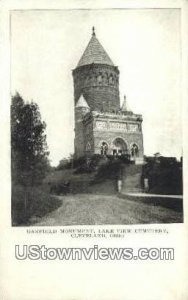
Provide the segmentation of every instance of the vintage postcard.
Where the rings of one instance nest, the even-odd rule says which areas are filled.
[[[187,39],[188,8],[187,1],[141,2],[98,2],[94,5],[87,1],[54,2],[22,3],[18,1],[4,1],[1,6],[2,112],[2,207],[1,227],[2,232],[0,293],[3,300],[72,300],[97,300],[102,299],[125,300],[164,300],[183,300],[188,298],[187,279],[187,193],[186,189],[187,151],[186,130],[187,92]]]

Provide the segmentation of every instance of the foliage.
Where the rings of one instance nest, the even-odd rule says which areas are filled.
[[[183,192],[182,179],[182,167],[181,163],[177,162],[175,158],[171,157],[162,157],[163,156],[152,159],[151,158],[146,160],[147,162],[143,169],[143,173],[142,177],[144,178],[148,178],[149,186],[149,192],[151,193],[162,194],[182,194]]]
[[[73,162],[72,162],[71,158],[65,158],[61,160],[60,161],[57,167],[56,166],[56,170],[71,169],[72,167]]]
[[[114,179],[116,180],[122,176],[122,161],[119,159],[112,159],[114,160],[107,159],[109,160],[104,161],[104,163],[100,164],[98,168],[97,172],[95,176],[95,180],[98,181],[96,180],[102,181],[108,179]]]
[[[39,108],[37,104],[33,102],[29,103],[25,103],[21,96],[17,92],[16,95],[12,97],[11,112],[11,157],[12,179],[14,183],[18,183],[24,185],[33,185],[41,183],[49,166],[48,155],[45,130],[46,126],[45,122],[42,122],[40,113]]]
[[[60,199],[49,194],[38,187],[24,187],[20,185],[13,185],[12,188],[12,225],[15,226],[21,225],[30,224],[40,221],[40,218],[61,206],[62,202]]]
[[[69,191],[70,182],[68,181],[64,181],[60,183],[53,183],[50,188],[50,193],[58,195],[62,195],[60,194],[67,195],[65,194],[69,193],[70,189]]]

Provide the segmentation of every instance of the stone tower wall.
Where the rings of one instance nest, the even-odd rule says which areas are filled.
[[[86,147],[85,140],[85,130],[83,122],[83,118],[90,110],[89,108],[83,107],[77,107],[79,108],[75,108],[75,137],[74,141],[75,149],[75,153],[76,157],[79,157],[84,155],[85,153],[85,145]]]
[[[116,111],[120,109],[119,88],[119,71],[117,67],[99,64],[91,64],[93,65],[88,65],[77,68],[73,71],[74,85],[74,95],[75,105],[82,93],[87,102],[91,110],[103,111],[108,112]]]
[[[85,142],[84,131],[83,122],[81,121],[77,122],[76,121],[75,132],[75,138],[74,142],[75,148],[75,153],[76,157],[80,157],[84,155],[84,152],[85,148],[84,150]]]

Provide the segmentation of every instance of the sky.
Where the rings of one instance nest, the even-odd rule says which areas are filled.
[[[17,90],[25,100],[37,102],[41,110],[42,119],[47,123],[47,141],[50,153],[51,165],[57,165],[59,161],[74,152],[74,104],[72,71],[76,66],[86,47],[91,37],[93,25],[95,28],[96,36],[114,63],[120,69],[120,98],[122,103],[124,94],[126,95],[129,107],[132,111],[143,115],[144,154],[151,155],[159,151],[162,155],[180,157],[182,153],[181,98],[181,50],[180,13],[179,9],[106,9],[104,10],[41,10],[13,11],[11,15],[11,92],[13,96]]]

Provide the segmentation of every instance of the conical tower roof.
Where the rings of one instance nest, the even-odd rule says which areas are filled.
[[[104,64],[114,66],[113,62],[112,61],[96,37],[95,31],[93,26],[93,31],[92,36],[81,58],[77,66],[78,67],[91,64]]]
[[[84,95],[81,95],[76,104],[76,108],[89,108],[89,107],[84,97],[82,96]]]

